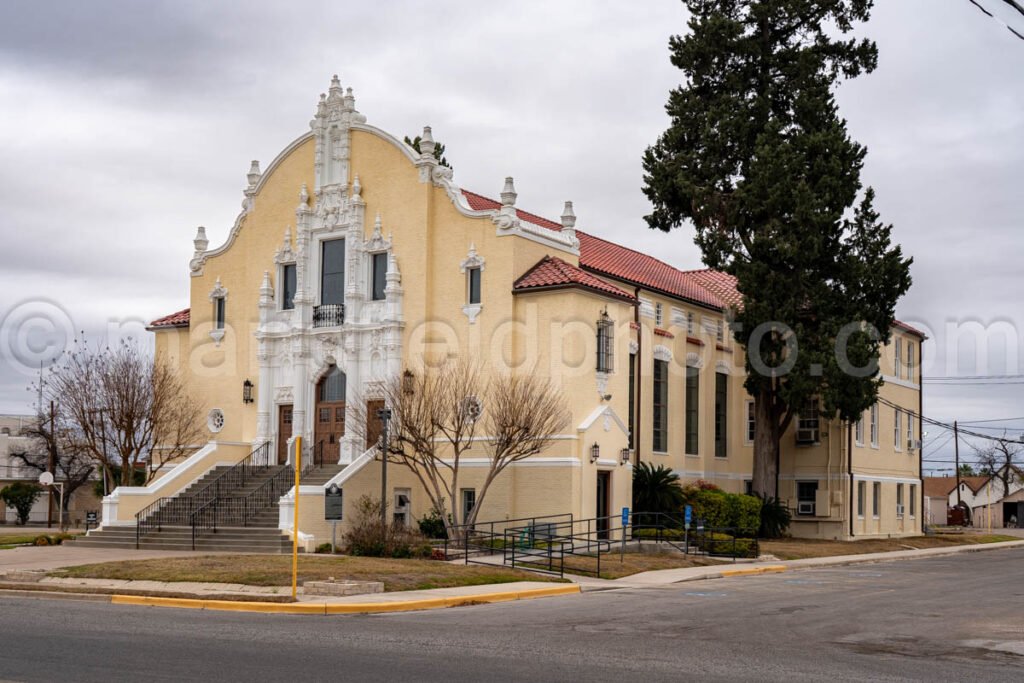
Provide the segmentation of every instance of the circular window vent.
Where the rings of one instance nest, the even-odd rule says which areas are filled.
[[[220,408],[215,408],[210,411],[208,415],[208,427],[211,432],[216,433],[220,432],[224,428],[225,417],[223,412]]]

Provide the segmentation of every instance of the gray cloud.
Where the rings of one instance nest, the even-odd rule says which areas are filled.
[[[581,227],[687,267],[699,267],[699,255],[687,230],[665,235],[645,228],[640,156],[668,123],[662,106],[681,76],[668,61],[668,36],[686,30],[682,3],[644,3],[626,12],[620,2],[514,2],[492,12],[472,2],[394,3],[22,2],[0,4],[0,221],[0,321],[23,300],[46,297],[60,302],[78,328],[102,332],[111,319],[154,317],[187,305],[187,265],[195,225],[207,225],[214,245],[224,240],[237,212],[249,159],[268,161],[303,131],[331,74],[338,71],[370,122],[399,135],[417,133],[425,123],[445,142],[460,185],[494,196],[505,175],[515,175],[522,207],[555,217],[566,199],[574,200]],[[928,357],[932,374],[981,374],[968,358],[947,354],[945,328],[949,320],[1006,321],[1023,330],[1018,301],[1024,280],[1016,261],[1021,253],[1019,170],[1024,162],[1024,44],[966,2],[903,1],[878,3],[866,32],[878,41],[882,58],[876,73],[840,87],[839,100],[854,137],[870,147],[864,180],[876,188],[882,217],[895,225],[895,237],[914,258],[915,287],[900,305],[900,317],[935,330]],[[943,418],[975,419],[1021,413],[1022,386],[993,388],[928,387],[924,412]],[[0,410],[25,410],[24,379],[5,356],[0,372]],[[1024,20],[989,2],[1009,22],[1024,27]]]

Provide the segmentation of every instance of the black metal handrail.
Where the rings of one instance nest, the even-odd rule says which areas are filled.
[[[205,533],[217,533],[218,527],[227,526],[247,527],[253,518],[278,501],[280,497],[294,486],[294,469],[290,466],[286,466],[245,496],[233,496],[216,498],[193,512],[191,519],[192,535],[192,549],[195,550],[196,538]]]
[[[270,461],[270,442],[266,442],[251,452],[242,460],[220,474],[194,492],[185,492],[173,497],[162,498],[136,514],[136,546],[145,533],[160,532],[164,526],[192,526],[195,513],[221,496],[242,486],[248,481],[274,466]]]

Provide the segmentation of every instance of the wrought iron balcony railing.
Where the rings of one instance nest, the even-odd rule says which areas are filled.
[[[313,327],[317,328],[341,326],[344,322],[344,304],[326,304],[315,306],[313,310]]]

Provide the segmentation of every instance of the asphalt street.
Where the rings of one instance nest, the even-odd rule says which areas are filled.
[[[338,680],[379,681],[652,681],[707,680],[812,681],[833,680],[1024,681],[1024,548],[934,558],[685,583],[661,588],[604,591],[569,597],[388,615],[312,617],[129,607],[98,603],[0,597],[0,681],[210,680],[215,681]]]

